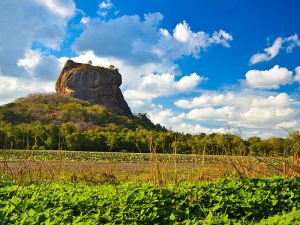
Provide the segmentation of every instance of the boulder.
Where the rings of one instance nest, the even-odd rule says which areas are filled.
[[[69,59],[65,64],[60,74],[56,83],[56,92],[59,93],[70,95],[76,98],[87,101],[93,104],[97,104],[105,106],[108,110],[113,112],[127,116],[132,116],[132,113],[127,103],[124,98],[122,93],[120,89],[120,85],[122,84],[122,77],[117,68],[111,66],[108,68],[98,66],[94,66],[90,64],[85,64],[77,63]]]

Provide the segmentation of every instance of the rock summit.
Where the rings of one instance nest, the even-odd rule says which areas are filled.
[[[65,64],[56,82],[56,92],[58,93],[67,94],[79,99],[87,101],[93,104],[97,104],[105,106],[108,110],[113,112],[127,116],[132,116],[132,113],[127,103],[124,98],[122,93],[120,89],[122,82],[122,77],[118,69],[113,66],[111,66],[108,68],[98,66],[94,66],[88,63],[87,64],[77,63],[69,59]]]

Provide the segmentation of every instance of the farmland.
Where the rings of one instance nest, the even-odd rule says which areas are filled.
[[[300,185],[298,161],[291,158],[212,155],[182,154],[167,154],[95,152],[49,151],[2,150],[0,156],[0,224],[279,224],[286,221],[292,221],[287,224],[298,224],[300,220],[300,213],[299,209],[300,199],[299,193]]]
[[[178,154],[174,155],[170,154],[130,153],[89,152],[55,151],[50,151],[2,150],[0,156],[0,169],[1,173],[15,180],[23,181],[55,180],[55,181],[63,179],[80,181],[99,184],[110,182],[116,183],[129,182],[144,182],[156,185],[176,184],[182,182],[195,182],[211,180],[222,178],[246,178],[261,177],[284,176],[298,175],[300,170],[297,165],[298,161],[293,161],[289,158],[277,157],[232,156],[216,155]]]
[[[195,184],[185,183],[158,188],[148,184],[129,184],[97,186],[93,185],[65,183],[57,183],[33,184],[25,186],[19,186],[9,181],[1,180],[0,224],[7,224],[299,224],[300,218],[299,206],[300,202],[299,190],[300,178],[273,178],[271,179],[257,179],[223,180]]]

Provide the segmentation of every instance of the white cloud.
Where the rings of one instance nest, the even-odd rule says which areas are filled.
[[[220,31],[216,32],[214,32],[213,37],[212,35],[211,42],[214,43],[221,44],[226,47],[230,47],[229,41],[232,41],[233,39],[232,35],[228,33],[221,29]]]
[[[19,67],[23,67],[25,70],[29,71],[33,70],[40,61],[41,55],[40,51],[38,50],[33,50],[29,49],[25,54],[24,58],[19,59],[17,63],[17,64]]]
[[[28,75],[32,78],[36,78],[44,80],[55,80],[57,77],[63,65],[63,63],[58,60],[55,56],[44,53],[37,49],[33,50],[29,50],[27,53],[26,51],[24,58],[20,59],[17,63],[18,67],[23,67],[27,72],[28,73],[23,77],[28,77],[26,75]]]
[[[137,15],[131,16],[123,16],[106,21],[98,19],[91,19],[89,24],[81,35],[75,42],[74,46],[75,50],[81,54],[92,49],[96,55],[102,57],[112,57],[124,60],[128,63],[136,65],[166,61],[170,62],[183,56],[192,55],[198,58],[202,49],[205,49],[215,44],[220,44],[228,47],[229,43],[232,39],[231,35],[222,30],[216,32],[211,36],[203,31],[193,32],[188,24],[184,21],[181,23],[177,24],[171,35],[168,30],[160,27],[160,23],[163,18],[162,13],[145,14],[143,19]]]
[[[0,94],[1,96],[0,101],[0,105],[10,102],[16,99],[16,98],[23,97],[31,93],[44,92],[52,92],[55,90],[54,87],[54,82],[52,81],[44,81],[38,80],[31,78],[30,79],[26,78],[20,78],[5,76],[1,76],[0,74]]]
[[[276,125],[277,127],[287,129],[296,129],[294,128],[299,127],[299,122],[295,120],[291,120],[291,121],[282,122]]]
[[[255,107],[251,107],[248,111],[243,114],[246,123],[252,122],[254,123],[258,122],[262,122],[264,123],[268,121],[272,121],[272,120],[277,118],[288,119],[289,116],[292,116],[294,110],[290,108],[283,108],[275,107],[269,108]]]
[[[80,23],[85,24],[89,23],[90,18],[88,17],[82,17],[80,21]]]
[[[189,40],[193,33],[190,29],[189,25],[185,22],[187,21],[183,21],[183,23],[181,23],[177,24],[173,32],[173,34],[174,38],[180,42],[187,42]]]
[[[102,17],[106,17],[112,9],[114,5],[113,4],[111,0],[103,0],[102,2],[101,0],[98,6],[99,10],[98,8],[97,14],[101,16]],[[115,13],[116,15],[116,10]]]
[[[189,109],[201,106],[202,107],[218,106],[227,105],[235,105],[235,102],[246,102],[244,101],[248,99],[238,99],[241,97],[231,93],[221,94],[211,92],[213,93],[207,93],[202,95],[198,97],[193,98],[192,101],[182,99],[175,102],[175,105],[182,108],[186,108]]]
[[[177,113],[170,109],[165,109],[163,106],[159,105],[155,105],[153,104],[150,109],[149,108],[148,114],[150,118],[154,123],[158,123],[164,126],[169,129],[180,132],[188,133],[192,134],[207,133],[207,134],[214,133],[225,133],[228,131],[223,127],[215,128],[211,128],[203,126],[199,124],[191,123],[185,121],[185,115],[182,113]]]
[[[188,133],[193,134],[197,134],[204,133],[208,134],[215,133],[224,133],[222,134],[228,133],[228,129],[227,131],[224,127],[215,127],[217,128],[206,127],[199,124],[194,124],[182,122],[182,123],[179,124],[173,127],[172,126],[172,130],[180,132]]]
[[[70,0],[62,1],[52,1],[30,0],[26,1],[10,0],[1,0],[0,3],[1,12],[0,17],[0,28],[2,35],[0,37],[0,75],[19,76],[27,76],[27,70],[34,66],[27,63],[33,63],[34,57],[37,61],[37,51],[32,51],[32,46],[35,42],[41,44],[48,48],[59,49],[60,46],[64,38],[66,25],[71,16],[75,11],[75,6],[74,2]]]
[[[199,58],[202,50],[207,48],[215,44],[220,44],[226,47],[230,47],[229,42],[233,40],[233,37],[228,33],[223,30],[217,31],[211,36],[203,31],[193,32],[187,22],[183,21],[182,23],[177,24],[171,35],[167,29],[161,28],[159,29],[160,35],[159,43],[154,47],[154,52],[159,58],[172,60],[177,59],[183,56],[191,55],[196,58]]]
[[[266,53],[258,53],[252,56],[251,56],[250,60],[250,64],[252,65],[260,62],[267,61],[271,60],[272,59],[276,56],[277,56],[282,46],[283,40],[282,38],[277,38],[274,42],[272,46],[264,49],[264,52]]]
[[[112,4],[111,0],[104,0],[106,1],[101,1],[99,4],[99,8],[102,9],[108,9],[112,8],[113,4]]]
[[[294,79],[296,79],[294,80],[300,83],[300,66],[299,66],[295,68],[295,72],[296,72]]]
[[[217,108],[208,107],[204,108],[199,108],[193,109],[185,116],[189,119],[198,120],[209,120],[222,121],[226,121],[228,115],[232,115],[235,109],[234,107],[224,106],[225,107]]]
[[[137,86],[132,88],[134,89],[129,89],[125,90],[124,95],[127,101],[128,99],[130,106],[132,101],[134,102],[138,100],[142,101],[146,101],[147,103],[151,102],[153,98],[155,98],[163,96],[167,96],[194,91],[197,87],[205,78],[201,77],[201,76],[194,73],[193,74],[181,77],[178,81],[175,79],[175,75],[167,73],[162,74],[151,74],[143,76],[140,80],[136,82]],[[133,105],[136,106],[136,104]]]
[[[263,122],[263,123],[255,118],[251,118],[252,121],[246,121],[245,117],[243,117],[243,113],[239,111],[239,107],[225,107],[215,108],[195,109],[188,113],[178,113],[171,109],[167,109],[160,105],[153,105],[148,110],[147,112],[153,122],[159,123],[167,128],[175,131],[193,134],[206,133],[206,134],[215,133],[231,133],[241,135],[244,139],[253,136],[258,136],[264,139],[276,136],[283,137],[287,135],[286,131],[282,127],[289,129],[294,129],[299,127],[299,123],[295,120],[286,119],[284,122],[277,122],[285,119],[278,115],[282,118],[275,118],[272,120],[268,115],[274,108],[270,109],[270,112],[258,111],[252,110],[253,113],[263,114],[264,119],[268,120]],[[225,114],[229,112],[238,114],[242,117],[233,119],[232,115],[228,116]],[[281,113],[279,108],[274,114]],[[249,111],[249,108],[244,110],[244,113]],[[266,108],[261,108],[261,110],[266,110]],[[203,118],[199,117],[202,113]],[[240,93],[236,93],[236,95],[240,95]],[[219,117],[221,119],[215,119]]]
[[[300,102],[293,99],[286,93],[277,93],[253,91],[242,91],[238,92],[230,92],[226,93],[218,92],[209,92],[192,99],[182,99],[175,102],[175,105],[187,109],[191,110],[185,114],[187,119],[191,119],[191,122],[195,121],[215,123],[214,126],[219,126],[224,125],[228,120],[235,127],[240,127],[244,130],[255,129],[260,129],[264,132],[269,129],[280,129],[275,124],[287,124],[287,122],[296,120],[299,115],[299,106]],[[289,122],[289,126],[295,125],[290,123]]]
[[[245,75],[246,79],[246,82],[249,87],[256,88],[277,89],[281,86],[279,85],[284,85],[289,84],[293,82],[293,78],[292,75],[293,73],[286,68],[281,68],[277,65],[274,66],[274,67],[269,70],[262,71],[258,70],[252,70],[248,71]]]
[[[300,47],[300,40],[298,39],[298,35],[296,34],[293,35],[285,39],[285,42],[289,43],[288,44],[286,48],[286,52],[288,53],[292,53],[293,49],[296,47]]]
[[[251,106],[262,107],[272,107],[276,106],[285,107],[289,106],[292,102],[292,99],[285,93],[278,93],[277,95],[273,95],[266,97],[262,98],[260,97],[256,98],[252,98],[251,101],[252,101]]]
[[[46,7],[48,10],[57,15],[63,17],[70,17],[74,15],[75,13],[75,4],[73,0],[32,0],[39,4]]]
[[[284,48],[286,49],[286,52],[291,53],[294,47],[299,47],[300,45],[300,41],[297,34],[295,34],[286,38],[279,37],[275,39],[274,43],[269,47],[264,49],[264,53],[258,53],[251,56],[250,61],[249,61],[251,65],[262,62],[267,61],[269,61],[278,55],[281,49]]]

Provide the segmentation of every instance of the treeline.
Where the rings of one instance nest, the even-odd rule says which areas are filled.
[[[228,134],[193,135],[174,132],[168,130],[158,124],[153,124],[146,114],[139,114],[132,117],[126,117],[108,111],[105,107],[98,105],[93,105],[88,102],[76,99],[66,95],[56,94],[34,94],[27,97],[21,98],[13,102],[0,107],[0,148],[5,149],[24,149],[37,150],[42,149],[59,150],[108,151],[143,152],[155,151],[159,153],[182,153],[244,155],[276,156],[280,155],[285,156],[299,153],[300,144],[300,135],[298,131],[294,131],[289,134],[287,138],[271,138],[267,140],[262,140],[258,137],[252,137],[245,141],[239,136]]]
[[[218,134],[216,133],[208,135],[203,134],[193,135],[169,131],[160,131],[148,130],[140,126],[134,130],[113,125],[105,127],[95,127],[92,129],[81,131],[74,125],[70,123],[66,123],[58,124],[52,123],[44,125],[39,122],[35,122],[28,124],[13,124],[5,122],[0,122],[0,148],[7,149],[21,149],[40,150],[44,149],[55,150],[61,149],[62,150],[99,151],[148,152],[154,150],[159,153],[172,153],[176,150],[177,153],[188,153],[222,155],[247,155],[270,156],[286,156],[299,153],[300,133],[296,131],[291,132],[287,138],[278,138],[274,137],[266,140],[263,140],[258,137],[254,137],[244,140],[238,136],[230,134]]]

